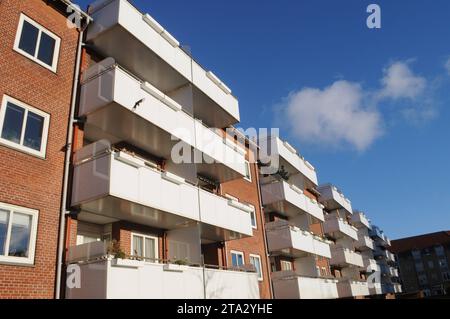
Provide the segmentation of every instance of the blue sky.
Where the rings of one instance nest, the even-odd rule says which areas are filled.
[[[287,139],[317,168],[320,182],[332,182],[342,189],[352,201],[354,207],[362,210],[392,238],[450,229],[450,150],[449,145],[450,121],[450,71],[445,66],[450,57],[450,2],[446,0],[375,1],[351,0],[276,0],[217,1],[205,0],[133,1],[141,10],[151,14],[184,45],[189,45],[195,58],[205,67],[214,71],[233,91],[240,101],[241,127],[280,127],[282,137]],[[366,6],[371,3],[379,4],[382,11],[382,29],[370,31],[366,26]],[[83,8],[89,1],[77,1]]]

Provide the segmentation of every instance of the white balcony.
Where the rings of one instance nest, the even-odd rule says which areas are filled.
[[[346,279],[343,279],[337,283],[337,287],[339,296],[339,298],[361,297],[370,295],[368,284],[367,282],[350,280]]]
[[[390,265],[389,270],[389,275],[392,277],[399,277],[398,269],[394,267],[391,267]]]
[[[373,240],[368,236],[358,232],[358,241],[355,242],[354,245],[355,248],[363,251],[368,250],[374,250],[375,248]]]
[[[331,246],[331,257],[330,264],[334,266],[341,267],[345,267],[354,266],[362,268],[364,267],[364,264],[362,255],[356,252],[349,249],[338,246]]]
[[[372,283],[370,287],[369,285],[369,291],[370,295],[379,295],[383,294],[382,286],[381,283]]]
[[[328,210],[343,209],[349,215],[353,214],[352,206],[351,205],[351,201],[344,196],[335,186],[329,184],[323,185],[318,188],[318,190],[321,194],[319,201],[325,205]]]
[[[302,230],[297,227],[289,225],[287,221],[280,221],[282,220],[266,224],[266,231],[269,251],[273,253],[277,253],[294,257],[302,257],[311,254],[328,258],[331,258],[330,246],[328,242],[321,238],[312,234],[311,232]]]
[[[109,259],[77,264],[80,268],[80,288],[66,288],[66,298],[71,299],[206,299],[259,299],[259,289],[257,273],[210,269],[206,268],[163,264],[132,260]]]
[[[368,273],[372,272],[376,272],[380,271],[380,267],[376,261],[376,260],[372,258],[368,258],[367,256],[363,256],[363,264],[364,268]]]
[[[395,283],[393,284],[394,292],[398,294],[399,294],[403,292],[401,284],[397,283]]]
[[[289,217],[294,217],[300,213],[306,213],[324,222],[323,205],[312,199],[304,195],[303,191],[295,186],[289,184],[285,181],[279,181],[267,184],[261,186],[262,197],[266,212],[274,211],[285,215]]]
[[[376,258],[381,259],[385,259],[383,260],[389,261],[390,255],[388,251],[380,248],[378,247],[377,246],[373,253]]]
[[[182,88],[191,87],[193,103],[193,112],[196,118],[200,118],[210,126],[222,128],[240,122],[238,100],[231,94],[231,90],[211,72],[204,69],[192,59],[192,57],[181,48],[179,43],[171,34],[149,15],[142,13],[126,0],[105,0],[95,2],[88,11],[95,21],[88,27],[86,41],[93,46],[104,56],[111,56],[127,69],[164,92],[173,92]]]
[[[264,137],[259,140],[260,152],[260,159],[263,163],[270,164],[271,169],[277,172],[282,165],[288,173],[294,175],[299,173],[303,175],[311,185],[311,187],[315,187],[318,183],[316,169],[307,161],[289,144],[283,141],[279,137],[273,136],[267,136],[269,137]]]
[[[342,238],[347,236],[355,240],[358,240],[358,230],[353,226],[348,223],[343,219],[338,217],[335,215],[326,215],[324,225],[324,232],[330,236],[337,239]]]
[[[371,227],[369,220],[367,218],[364,213],[360,212],[354,212],[354,213],[351,218],[351,220],[352,224],[358,228],[366,228],[370,229]]]
[[[85,132],[85,138],[92,140],[108,139],[111,143],[125,141],[161,158],[174,160],[172,154],[175,145],[182,141],[187,145],[188,156],[187,161],[194,164],[197,173],[222,182],[239,178],[245,175],[245,149],[230,141],[184,111],[183,107],[175,101],[148,83],[143,82],[131,75],[115,64],[114,59],[107,59],[91,67],[84,73],[81,94],[79,116],[86,117]],[[192,155],[194,150],[198,156]]]
[[[274,293],[274,299],[336,299],[339,297],[336,284],[338,280],[332,279],[316,278],[300,276],[291,271],[272,272],[272,277]]]
[[[188,183],[181,178],[168,172],[162,172],[148,165],[142,160],[121,152],[112,152],[106,147],[102,149],[95,143],[77,152],[75,157],[74,180],[72,196],[72,205],[81,209],[79,217],[88,221],[99,216],[105,216],[109,222],[120,220],[124,220],[154,227],[166,229],[174,229],[198,222],[202,222],[202,237],[213,240],[227,240],[240,238],[253,235],[248,206],[204,191]]]

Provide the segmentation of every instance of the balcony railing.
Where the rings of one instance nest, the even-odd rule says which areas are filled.
[[[337,283],[337,287],[339,296],[339,298],[347,298],[352,297],[367,296],[370,294],[369,290],[368,283],[364,281],[359,281],[346,279],[342,279]]]
[[[351,205],[351,201],[344,196],[338,189],[338,188],[330,184],[326,184],[318,187],[318,191],[322,194],[321,195],[318,200],[326,206],[328,210],[332,210],[339,209],[343,210],[349,215],[353,214],[352,206]]]
[[[328,241],[318,236],[313,235],[311,232],[299,229],[299,228],[291,225],[286,221],[280,221],[282,220],[266,224],[266,229],[269,252],[276,252],[295,257],[300,257],[311,254],[328,258],[331,258],[330,246]]]
[[[318,185],[316,169],[288,143],[275,136],[262,137],[259,141],[260,151],[260,157],[261,161],[271,165],[272,169],[276,171],[283,166],[286,171],[291,175],[302,174],[314,187]]]
[[[351,220],[352,224],[359,228],[371,228],[369,220],[367,218],[364,213],[360,212],[354,212],[354,213],[351,218]]]
[[[360,250],[374,250],[375,248],[373,240],[368,236],[360,233],[358,233],[358,241],[355,242],[354,247]]]
[[[335,215],[331,214],[325,216],[324,228],[324,232],[328,235],[334,238],[341,238],[347,236],[354,240],[358,240],[358,230],[353,226],[343,219]]]
[[[245,176],[245,149],[221,135],[187,113],[180,104],[160,91],[150,84],[140,80],[117,65],[113,59],[107,59],[91,67],[84,73],[83,78],[79,116],[86,116],[85,137],[95,139],[113,137],[118,140],[124,141],[141,148],[156,156],[167,159],[172,159],[173,149],[181,141],[198,152],[201,156],[189,156],[188,161],[195,164],[199,174],[212,177],[221,182]]]
[[[95,47],[104,56],[114,57],[119,63],[138,76],[164,92],[173,92],[187,87],[192,86],[193,110],[196,116],[206,122],[209,126],[224,127],[240,122],[238,102],[227,85],[211,72],[204,69],[182,48],[176,38],[171,34],[148,14],[143,14],[129,2],[125,0],[107,0],[98,1],[91,7],[89,12],[94,21],[88,29],[86,41]]]
[[[369,291],[370,295],[381,295],[383,292],[381,283],[372,283],[371,286],[372,284],[371,288],[369,285]]]
[[[187,182],[181,177],[150,166],[143,160],[123,152],[111,151],[107,144],[103,149],[96,143],[88,146],[77,152],[75,156],[74,180],[72,200],[72,205],[81,208],[80,215],[93,213],[107,217],[165,229],[175,229],[189,223],[201,222],[203,234],[213,240],[234,239],[252,235],[250,207],[241,203],[207,192]]]
[[[331,265],[340,267],[355,266],[362,268],[364,267],[364,264],[362,255],[356,252],[349,249],[338,246],[331,246],[331,259],[330,263]]]
[[[261,188],[263,203],[267,211],[275,211],[290,217],[294,217],[301,213],[306,213],[324,222],[323,205],[305,195],[302,190],[295,186],[289,184],[285,181],[277,181],[269,184],[262,185]]]
[[[372,258],[368,258],[367,256],[363,256],[363,261],[364,269],[368,272],[375,272],[380,271],[380,267],[376,261],[376,260]]]
[[[273,286],[275,299],[336,299],[339,297],[335,279],[316,278],[312,277],[301,276],[292,271],[281,271],[272,273]]]
[[[80,269],[80,284],[78,288],[66,287],[66,298],[71,299],[205,299],[259,299],[259,288],[257,274],[252,272],[213,269],[205,267],[172,264],[125,259],[116,259],[107,256],[104,258],[76,264]]]

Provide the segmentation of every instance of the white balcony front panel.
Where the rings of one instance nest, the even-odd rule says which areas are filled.
[[[113,143],[121,141],[125,141],[161,158],[172,159],[173,150],[175,145],[182,141],[188,146],[200,153],[199,160],[192,154],[186,159],[190,162],[195,163],[198,173],[223,182],[245,176],[245,149],[226,143],[224,137],[220,136],[184,111],[182,107],[149,84],[140,81],[116,65],[113,59],[107,59],[89,69],[86,74],[81,90],[81,98],[79,116],[86,116],[85,137],[93,140],[108,139]]]
[[[347,236],[355,240],[358,240],[358,232],[356,228],[351,225],[341,218],[334,215],[326,215],[324,225],[324,232],[330,236],[336,238],[341,238]]]
[[[372,283],[369,287],[369,291],[370,295],[379,295],[383,294],[382,286],[381,283]]]
[[[361,297],[370,295],[368,284],[367,282],[356,281],[350,280],[342,280],[337,283],[337,287],[339,296],[339,298]]]
[[[344,209],[347,214],[353,214],[353,212],[350,200],[349,200],[340,192],[338,190],[335,186],[331,185],[322,185],[318,189],[321,194],[319,198],[320,202],[324,203],[324,204],[329,210],[340,209]]]
[[[354,247],[360,250],[374,250],[375,247],[374,244],[373,240],[368,236],[360,233],[358,233],[358,242],[357,240],[354,244]]]
[[[204,237],[213,240],[229,240],[251,235],[251,224],[249,212],[227,205],[227,200],[211,193],[209,194],[175,176],[172,177],[148,166],[140,160],[119,152],[98,156],[94,159],[82,162],[75,166],[72,201],[72,205],[81,208],[80,219],[85,215],[88,219],[91,214],[105,216],[113,220],[124,220],[154,227],[168,229],[174,229],[199,222],[203,223]]]
[[[354,213],[351,218],[351,223],[359,228],[361,227],[366,228],[371,228],[369,220],[367,218],[364,213],[360,212],[354,212]]]
[[[354,266],[362,268],[364,264],[362,255],[349,249],[344,248],[340,247],[332,246],[331,249],[331,259],[330,264],[334,266],[343,267]]]
[[[273,279],[274,299],[336,299],[339,297],[335,279],[331,279],[315,278],[299,276],[293,272],[287,271],[277,272],[273,273]]]
[[[380,267],[377,263],[375,259],[366,257],[367,256],[363,256],[363,264],[364,268],[368,273],[372,272],[376,272],[380,271]]]
[[[279,221],[266,224],[266,229],[269,252],[278,253],[294,257],[300,257],[311,254],[328,258],[331,258],[330,245],[326,242],[318,237],[311,234],[311,232],[302,230],[296,227],[291,226],[284,221]]]
[[[131,260],[124,260],[109,259],[85,264],[79,264],[81,271],[81,288],[66,288],[66,298],[71,299],[205,299],[259,299],[259,294],[257,273],[205,269],[198,267],[193,267],[173,265],[168,265]]]
[[[155,86],[163,92],[170,92],[191,84],[193,92],[194,114],[205,121],[208,125],[222,128],[240,122],[238,102],[226,85],[215,77],[207,76],[207,72],[194,61],[189,54],[184,51],[174,37],[149,15],[142,13],[126,0],[106,0],[97,2],[90,8],[90,13],[94,21],[88,28],[86,41],[94,46],[104,56],[114,57],[118,62],[134,74]]]
[[[283,142],[279,137],[273,136],[267,136],[269,137],[264,137],[259,140],[260,152],[260,159],[265,163],[271,164],[272,168],[276,171],[282,166],[291,174],[295,174],[299,173],[306,177],[314,186],[318,186],[317,174],[315,168],[307,161],[298,154],[295,149],[286,142]]]
[[[300,213],[306,213],[324,222],[323,206],[317,202],[304,195],[302,191],[294,186],[291,185],[284,181],[279,181],[267,184],[261,186],[262,197],[263,199],[263,204],[266,208],[267,212],[273,211],[284,214],[289,217],[294,217]]]

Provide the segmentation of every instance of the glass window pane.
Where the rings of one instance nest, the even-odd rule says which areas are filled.
[[[251,217],[251,224],[253,227],[257,227],[256,221],[255,210],[254,210],[250,213]]]
[[[243,256],[242,255],[238,255],[238,266],[244,265],[243,264]]]
[[[259,258],[255,257],[250,257],[250,261],[251,263],[255,268],[259,278],[261,278],[262,277],[260,261]]]
[[[31,55],[35,56],[37,41],[39,30],[35,27],[26,21],[24,21],[20,40],[19,44],[19,48]]]
[[[38,55],[38,59],[43,62],[50,66],[52,66],[53,62],[54,51],[56,42],[55,39],[46,34],[47,33],[42,32],[39,47]]]
[[[7,235],[8,228],[9,212],[4,210],[0,210],[0,255],[5,255],[5,247]]]
[[[11,103],[7,103],[1,137],[15,143],[20,143],[22,129],[25,110],[22,108]]]
[[[23,145],[38,151],[42,150],[41,149],[42,136],[44,121],[43,117],[31,112],[28,112],[24,138]]]
[[[132,255],[136,256],[143,257],[143,238],[139,236],[133,236],[133,251]]]
[[[28,257],[29,253],[29,244],[31,232],[31,221],[32,217],[28,215],[18,213],[14,212],[12,219],[12,224],[10,241],[9,248],[9,256],[22,257]]]
[[[155,246],[156,244],[154,239],[152,238],[146,238],[145,241],[145,257],[150,259],[150,261],[157,261],[153,259],[156,259]]]

